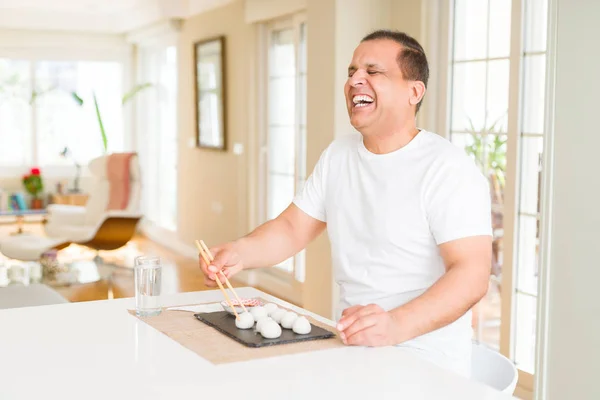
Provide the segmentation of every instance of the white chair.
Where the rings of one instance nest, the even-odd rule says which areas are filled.
[[[141,182],[139,161],[136,154],[119,153],[98,157],[90,162],[89,169],[94,178],[86,206],[48,205],[48,218],[45,227],[46,237],[27,235],[17,236],[0,241],[0,251],[7,257],[21,260],[38,261],[43,253],[52,249],[59,250],[73,243],[99,251],[108,251],[117,249],[127,244],[135,234],[138,223],[142,217],[140,206]],[[100,264],[104,261],[96,255],[95,261]],[[116,196],[110,196],[113,190],[119,190]]]
[[[114,154],[96,158],[90,162],[89,169],[95,179],[86,206],[52,205],[48,206],[48,221],[45,226],[45,232],[49,238],[64,238],[69,242],[85,246],[97,250],[114,250],[123,246],[134,236],[138,222],[142,217],[140,209],[140,201],[141,185],[139,161],[136,154]],[[111,207],[111,183],[107,171],[107,166],[110,161],[108,157],[118,157],[115,165],[121,168],[111,173],[117,177],[116,184],[113,178],[113,185],[122,184],[128,188],[127,203]],[[130,160],[128,164],[122,160]],[[129,172],[125,171],[127,165]]]
[[[485,384],[502,392],[512,395],[516,387],[518,379],[518,371],[515,365],[507,358],[498,352],[491,349],[481,344],[473,343],[472,348],[472,357],[471,378],[481,383]]]

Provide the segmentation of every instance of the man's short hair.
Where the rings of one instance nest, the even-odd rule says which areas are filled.
[[[361,42],[373,40],[384,39],[392,40],[400,44],[403,48],[399,53],[397,57],[397,61],[404,78],[408,80],[421,81],[427,89],[429,74],[429,68],[427,59],[424,50],[417,40],[403,32],[390,30],[376,30],[363,38]],[[420,108],[423,98],[416,106],[416,113]]]

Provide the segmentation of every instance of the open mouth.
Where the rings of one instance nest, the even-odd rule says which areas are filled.
[[[357,95],[352,98],[352,100],[355,108],[366,107],[374,103],[374,99],[371,97],[367,95]]]

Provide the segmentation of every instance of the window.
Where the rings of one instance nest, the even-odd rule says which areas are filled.
[[[506,172],[507,135],[510,53],[511,0],[482,1],[478,0],[456,0],[454,8],[454,35],[452,55],[452,93],[450,135],[452,142],[466,151],[475,161],[489,181],[492,201],[493,243],[493,254],[492,277],[487,298],[476,308],[476,338],[496,349],[500,349],[500,332],[499,328],[500,308],[500,282],[502,277],[504,232],[504,195]]]
[[[451,141],[471,155],[489,181],[492,201],[493,243],[493,264],[488,294],[475,308],[474,326],[476,339],[502,352],[516,362],[522,376],[534,374],[539,227],[539,204],[543,134],[547,0],[455,0],[453,6],[453,36],[451,54],[451,94],[449,134]],[[520,7],[516,14],[513,7]]]
[[[107,138],[108,151],[121,151],[123,147],[123,120],[121,108],[122,88],[122,73],[121,64],[114,62],[81,62],[41,61],[35,63],[34,75],[37,96],[35,103],[35,139],[37,143],[38,164],[43,166],[70,163],[60,156],[60,152],[66,145],[72,152],[74,157],[84,165],[93,158],[103,154],[103,144],[94,102],[95,95]],[[82,109],[73,99],[72,92],[77,93],[83,101]]]
[[[265,118],[266,133],[263,138],[262,155],[264,168],[260,173],[264,176],[263,205],[264,214],[260,218],[263,222],[277,217],[291,202],[295,194],[303,185],[306,178],[306,24],[302,18],[296,17],[288,20],[279,21],[269,24],[266,30],[267,53],[266,78],[268,105]],[[277,266],[278,270],[293,276],[297,281],[304,282],[304,250],[302,252]]]
[[[137,147],[142,168],[145,172],[143,176],[143,207],[145,218],[158,226],[168,230],[175,231],[177,222],[177,116],[177,51],[175,45],[160,45],[149,47],[139,47],[139,56],[140,84],[148,84],[152,86],[141,92],[138,113],[138,125],[140,134],[137,138]]]
[[[0,59],[0,165],[7,167],[21,167],[35,164],[43,167],[61,165],[71,165],[71,161],[59,156],[64,147],[69,147],[75,159],[81,164],[85,164],[95,157],[102,155],[104,150],[94,100],[95,95],[106,133],[108,151],[123,151],[123,120],[121,106],[123,66],[119,62],[20,60]],[[75,100],[74,92],[84,101],[81,107]]]

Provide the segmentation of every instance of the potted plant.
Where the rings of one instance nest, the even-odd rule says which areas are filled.
[[[42,209],[44,204],[40,195],[43,190],[43,181],[40,172],[39,168],[34,167],[30,170],[29,174],[24,175],[22,180],[26,191],[32,196],[31,205],[31,209]]]
[[[467,154],[471,156],[489,181],[490,187],[490,193],[492,204],[492,227],[494,231],[494,239],[492,245],[493,254],[492,275],[497,276],[501,275],[502,260],[501,262],[502,245],[502,238],[504,226],[503,218],[504,216],[504,194],[506,175],[506,155],[507,137],[501,133],[506,129],[501,126],[503,118],[508,114],[505,111],[499,118],[488,126],[477,129],[471,119],[467,118],[468,127],[471,134],[471,141],[464,148]]]

